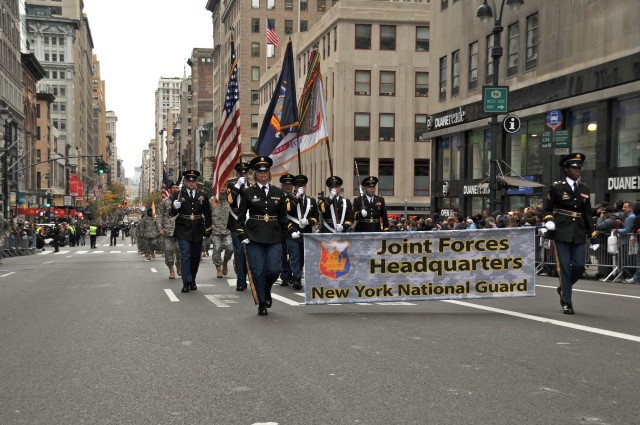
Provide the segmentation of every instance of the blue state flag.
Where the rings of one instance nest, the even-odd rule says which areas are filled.
[[[286,50],[280,76],[264,118],[259,135],[258,141],[252,151],[260,156],[270,156],[283,141],[292,140],[296,139],[296,132],[299,125],[295,80],[294,63],[293,59],[292,44],[289,39]],[[274,166],[279,165],[274,163]]]

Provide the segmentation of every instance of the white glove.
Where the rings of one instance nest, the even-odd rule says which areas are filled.
[[[243,175],[243,177],[238,178],[238,180],[235,185],[236,188],[239,189],[240,189],[240,187],[246,183],[246,179]]]
[[[591,244],[590,247],[591,250],[596,251],[598,248],[599,250],[599,244]]]
[[[241,242],[246,245],[247,245],[251,242],[250,241],[247,237],[245,240],[244,238]]]
[[[368,214],[367,210],[366,209],[362,209],[361,212],[361,216],[364,218],[366,218]]]
[[[292,239],[296,239],[300,238],[301,235],[299,231],[296,231],[292,233],[291,236]]]
[[[336,224],[336,231],[339,233],[343,232],[344,228],[343,225],[339,224]]]
[[[334,188],[332,188],[330,192],[330,199],[333,199],[337,194],[337,190]]]
[[[309,224],[309,222],[306,218],[302,218],[301,220],[300,218],[300,226],[305,227]]]
[[[181,202],[177,199],[173,201],[173,207],[177,210],[181,208]]]
[[[547,231],[548,231],[546,227],[541,227],[538,229],[538,233],[543,236],[545,235]]]
[[[555,223],[552,221],[548,221],[545,223],[545,227],[549,230],[551,231],[555,230]]]
[[[304,194],[304,190],[301,186],[297,191],[297,195],[298,197],[302,197]]]

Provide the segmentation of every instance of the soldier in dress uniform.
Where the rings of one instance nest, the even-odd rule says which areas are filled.
[[[389,231],[389,223],[386,206],[384,198],[375,194],[376,186],[378,182],[378,178],[373,175],[362,180],[362,185],[365,190],[364,197],[357,197],[354,201],[353,207],[354,211],[354,217],[357,222],[355,228],[355,232],[372,232]],[[380,222],[382,219],[382,227]]]
[[[295,196],[286,199],[287,216],[294,231],[298,231],[302,235],[313,232],[313,227],[318,223],[319,217],[316,200],[306,195],[306,186],[308,182],[308,178],[303,175],[299,175],[294,178],[294,184],[296,187]],[[287,239],[287,246],[293,278],[292,279],[293,288],[297,290],[303,289],[301,281],[304,264],[304,244],[303,237],[293,239],[290,235]]]
[[[282,282],[281,286],[289,286],[290,283],[293,284],[292,272],[288,255],[287,240],[287,235],[286,231],[283,235],[281,260],[282,266],[282,270],[280,274],[280,278]],[[285,196],[285,203],[286,201],[294,198],[293,189],[294,188],[293,183],[295,176],[288,173],[281,176],[279,180],[281,184],[281,189]]]
[[[564,314],[574,314],[572,298],[572,285],[585,273],[585,248],[587,235],[594,239],[597,235],[591,215],[590,192],[589,187],[580,180],[582,166],[586,156],[581,153],[570,153],[560,159],[560,165],[563,169],[565,178],[552,184],[549,189],[543,209],[545,224],[549,238],[554,241],[556,256],[556,264],[561,285],[557,288]]]
[[[183,287],[181,291],[186,293],[192,290],[197,290],[196,279],[200,261],[203,237],[208,237],[212,229],[211,208],[207,194],[203,191],[197,189],[197,184],[200,173],[196,170],[187,170],[182,174],[186,185],[173,196],[172,208],[170,214],[177,217],[174,232],[174,236],[177,240],[180,249]]]
[[[241,191],[250,186],[247,180],[247,175],[250,169],[249,164],[241,161],[234,166],[236,181],[231,181],[227,183],[227,190],[226,194],[230,209],[227,223],[227,227],[230,231],[234,253],[234,270],[237,277],[236,291],[244,291],[247,286],[247,267],[244,247],[239,238],[236,227],[236,222],[238,218],[238,210],[240,203],[240,195]]]
[[[179,186],[179,182],[171,182],[170,195],[163,199],[160,203],[156,213],[157,220],[161,227],[160,234],[164,248],[164,253],[165,263],[169,269],[169,279],[175,279],[176,273],[181,276],[181,262],[180,255],[176,239],[173,237],[175,228],[176,216],[170,215],[174,196],[178,192]],[[174,270],[174,265],[176,265],[177,270]]]
[[[271,178],[270,171],[273,162],[270,157],[258,156],[249,163],[255,174],[256,185],[242,190],[237,223],[238,236],[246,248],[250,277],[254,299],[258,304],[258,315],[267,315],[272,304],[271,289],[278,277],[281,267],[280,258],[283,232],[290,230],[286,212],[284,194],[281,189],[269,184]],[[300,232],[294,232],[291,237],[300,237]]]
[[[347,231],[353,223],[352,208],[351,202],[346,198],[340,196],[343,180],[337,176],[331,176],[326,181],[326,185],[330,190],[329,196],[318,199],[318,208],[323,220],[322,226],[320,228],[320,233],[342,233]]]

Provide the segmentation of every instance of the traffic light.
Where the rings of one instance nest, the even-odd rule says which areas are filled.
[[[94,172],[96,175],[99,171],[100,160],[96,159],[95,158],[94,165]]]
[[[52,194],[47,194],[47,197],[45,203],[45,207],[50,207],[53,202],[53,199]]]
[[[101,160],[99,165],[98,172],[99,174],[103,174],[105,173],[105,169],[106,165],[104,161]]]

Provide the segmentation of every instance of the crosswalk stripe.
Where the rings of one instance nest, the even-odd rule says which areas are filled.
[[[171,289],[164,289],[164,290],[171,302],[178,302],[180,301]]]
[[[274,293],[270,294],[274,300],[275,299],[289,305],[295,306],[304,305],[304,303],[300,303],[298,302]]]

